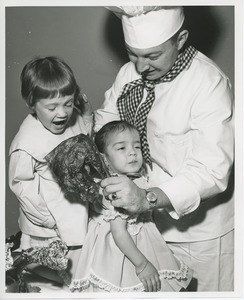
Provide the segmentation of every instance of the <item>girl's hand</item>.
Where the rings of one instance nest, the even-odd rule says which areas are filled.
[[[138,277],[142,283],[145,289],[145,292],[156,292],[161,290],[161,283],[157,269],[156,269],[148,260],[142,268],[136,267],[136,273]]]
[[[92,108],[89,102],[87,97],[84,93],[80,93],[75,100],[75,107],[79,110],[81,115],[84,116],[92,116]]]

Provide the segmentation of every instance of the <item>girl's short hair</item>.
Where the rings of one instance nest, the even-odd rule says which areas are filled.
[[[99,152],[104,153],[105,153],[107,145],[108,139],[111,135],[118,132],[122,132],[128,129],[128,130],[133,131],[138,131],[138,130],[135,126],[131,124],[126,121],[120,120],[116,120],[118,121],[112,121],[106,124],[95,134],[95,138],[94,140]]]
[[[21,93],[23,98],[26,102],[29,107],[32,107],[38,100],[66,96],[74,94],[74,99],[76,99],[80,93],[80,89],[76,81],[73,73],[70,67],[63,61],[57,57],[52,56],[48,57],[37,57],[32,60],[26,64],[21,73],[20,80],[21,78]]]

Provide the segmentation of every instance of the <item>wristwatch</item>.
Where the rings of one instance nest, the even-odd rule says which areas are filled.
[[[148,190],[146,190],[146,198],[149,203],[149,205],[150,209],[154,208],[156,206],[158,198],[156,193],[152,191]]]

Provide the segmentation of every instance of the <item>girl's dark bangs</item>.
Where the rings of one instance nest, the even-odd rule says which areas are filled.
[[[68,81],[62,82],[61,82],[57,80],[54,82],[47,82],[40,84],[39,84],[35,87],[33,95],[35,100],[41,99],[54,98],[59,97],[63,97],[65,96],[74,94],[76,92],[76,88],[73,83]]]

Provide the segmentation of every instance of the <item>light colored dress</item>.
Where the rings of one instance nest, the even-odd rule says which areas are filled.
[[[109,221],[119,217],[127,220],[127,229],[138,248],[145,256],[157,269],[159,273],[161,281],[161,291],[178,291],[182,288],[186,288],[191,280],[191,272],[185,264],[174,257],[155,225],[150,211],[143,214],[130,216],[115,209],[108,200],[103,199],[103,204],[108,208],[100,210],[95,207],[90,208],[91,215],[89,223],[88,232],[82,248],[81,253],[70,287],[71,291],[88,292],[144,292],[143,286],[136,274],[134,265],[128,259],[120,250],[115,243],[111,231]],[[147,188],[147,179],[143,177],[133,180],[137,185],[142,187]]]

